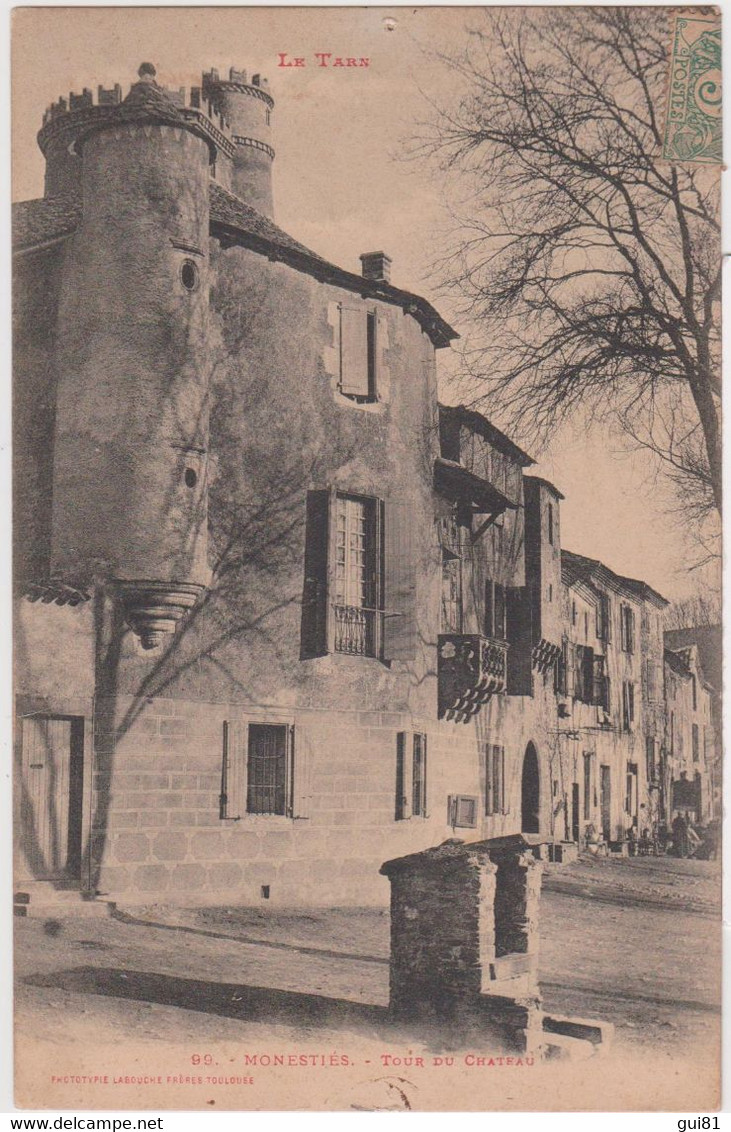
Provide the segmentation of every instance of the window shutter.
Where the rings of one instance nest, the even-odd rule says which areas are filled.
[[[495,589],[495,606],[494,633],[495,637],[502,640],[506,639],[506,610],[505,587],[501,584],[496,584]]]
[[[489,638],[493,638],[495,634],[495,615],[494,592],[494,584],[492,580],[488,579],[485,584],[485,617],[484,621],[485,629],[485,636]]]
[[[222,738],[223,742],[220,809],[220,818],[228,820],[239,820],[246,810],[246,790],[247,752],[245,739],[245,725],[237,721],[233,722],[225,721],[222,726]]]
[[[593,655],[593,677],[592,700],[593,703],[600,706],[605,706],[605,658],[602,656]]]
[[[403,820],[411,817],[411,806],[413,790],[413,760],[409,742],[412,733],[400,731],[397,735],[396,795],[396,802],[395,811],[397,820]]]
[[[413,738],[412,806],[412,815],[426,817],[427,813],[426,799],[427,795],[427,754],[426,735],[421,733],[414,733]]]
[[[574,649],[574,694],[576,698],[583,701],[585,696],[584,679],[584,647],[580,645],[576,645]]]
[[[575,647],[572,643],[567,643],[566,658],[566,694],[573,697],[575,693]]]
[[[219,816],[222,821],[233,815],[233,809],[229,803],[230,775],[231,771],[230,764],[229,731],[229,724],[225,721],[222,726],[222,750],[221,783],[219,801]]]
[[[509,810],[506,799],[506,785],[505,762],[505,750],[503,746],[500,749],[501,787],[501,805],[502,813],[507,814]]]
[[[588,703],[595,702],[594,697],[594,656],[592,647],[584,647],[582,655],[582,681],[584,692],[584,701]]]
[[[325,655],[329,649],[329,613],[328,580],[331,492],[325,489],[308,491],[306,506],[305,574],[304,580],[301,627],[301,656],[306,657]]]
[[[413,509],[403,502],[388,500],[382,509],[383,519],[383,541],[385,549],[385,590],[383,604],[385,610],[384,625],[384,659],[406,661],[414,659],[416,647],[416,604],[415,599],[416,575],[412,535],[413,527]]]
[[[485,751],[486,781],[485,788],[485,815],[491,815],[494,813],[495,806],[493,782],[492,747],[488,742]]]
[[[493,812],[501,814],[505,812],[504,782],[504,749],[499,745],[493,745],[492,751],[493,757]]]
[[[352,396],[368,397],[370,392],[369,385],[369,347],[368,318],[366,310],[341,307],[340,359],[341,363],[340,385],[342,393]]]
[[[312,791],[311,776],[311,761],[309,745],[305,736],[301,731],[297,733],[296,742],[294,725],[288,727],[288,746],[289,780],[291,784],[291,816],[295,818],[306,818],[310,816],[310,807]]]

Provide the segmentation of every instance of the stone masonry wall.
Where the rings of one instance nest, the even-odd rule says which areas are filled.
[[[156,698],[150,702],[123,697],[97,702],[95,717],[96,748],[91,805],[93,828],[91,873],[99,892],[136,901],[160,899],[175,903],[215,903],[219,898],[257,904],[266,885],[273,903],[338,904],[388,902],[388,885],[378,874],[379,863],[386,857],[429,847],[455,834],[448,822],[448,798],[459,782],[478,782],[483,758],[481,744],[469,727],[427,725],[396,712],[333,713],[195,702]],[[240,769],[246,758],[246,728],[251,722],[282,724],[294,727],[294,765],[291,816],[246,814],[245,795],[231,796],[227,821],[220,816],[224,722]],[[427,815],[396,820],[396,761],[399,732],[427,734]],[[485,803],[477,790],[479,823],[474,831],[456,830],[457,835],[476,839],[493,820],[480,816]],[[519,821],[519,801],[513,796],[510,814],[500,817],[501,824]]]

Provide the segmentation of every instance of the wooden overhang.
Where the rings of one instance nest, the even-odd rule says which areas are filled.
[[[437,492],[456,502],[469,506],[472,513],[488,515],[492,519],[509,509],[518,510],[518,504],[513,501],[491,483],[458,463],[441,457],[436,457],[434,467],[434,487]]]

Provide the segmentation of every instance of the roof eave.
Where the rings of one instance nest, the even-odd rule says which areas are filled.
[[[318,280],[358,292],[363,297],[379,299],[392,305],[400,306],[405,313],[413,316],[429,336],[435,348],[443,348],[459,337],[458,333],[440,317],[427,301],[406,291],[359,276],[305,251],[279,244],[275,241],[245,230],[235,225],[211,218],[209,233],[227,247],[238,245],[267,256],[270,260],[280,262],[311,275]]]

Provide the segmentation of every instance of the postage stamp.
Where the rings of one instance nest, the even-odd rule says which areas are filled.
[[[712,11],[707,14],[681,12],[675,16],[670,63],[669,86],[662,156],[668,160],[708,164],[722,163],[721,70],[721,41],[720,12]]]

